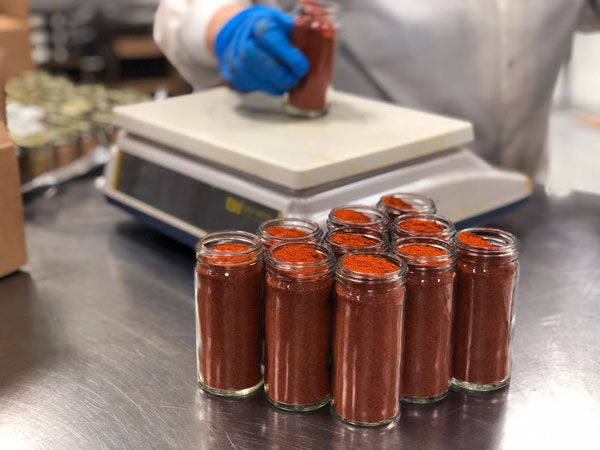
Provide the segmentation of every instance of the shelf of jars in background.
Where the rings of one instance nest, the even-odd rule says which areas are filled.
[[[111,113],[114,106],[139,102],[149,100],[148,96],[131,90],[117,89],[108,89],[100,84],[75,85],[66,78],[39,71],[31,71],[11,79],[6,84],[8,129],[17,148],[21,177],[22,191],[27,192],[39,187],[56,185],[87,173],[106,163],[110,146],[116,139],[118,130],[111,124]]]
[[[87,174],[102,166],[108,161],[110,145],[115,141],[118,130],[114,126],[104,130],[82,135],[72,134],[64,134],[53,138],[45,134],[39,134],[25,138],[15,140],[17,150],[21,180],[21,192],[26,193],[44,187],[49,187],[57,185]]]

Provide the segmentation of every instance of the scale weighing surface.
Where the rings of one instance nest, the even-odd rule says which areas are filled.
[[[468,122],[405,108],[340,92],[332,92],[330,110],[324,118],[309,120],[290,117],[281,112],[279,100],[270,99],[271,105],[260,109],[247,107],[248,99],[223,87],[166,100],[119,107],[114,111],[114,122],[122,131],[106,170],[105,194],[110,201],[130,211],[144,221],[184,243],[192,245],[207,232],[226,229],[240,229],[254,232],[265,219],[283,216],[310,218],[324,224],[330,209],[341,204],[376,204],[382,195],[394,192],[414,192],[429,195],[437,204],[439,213],[457,222],[481,220],[515,206],[531,194],[531,181],[524,175],[494,168],[461,146],[473,140],[472,126]]]

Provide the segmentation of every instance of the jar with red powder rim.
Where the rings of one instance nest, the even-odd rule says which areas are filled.
[[[373,229],[385,232],[388,228],[389,224],[388,216],[384,212],[377,208],[364,205],[346,205],[334,208],[331,210],[327,220],[327,226],[328,230],[350,227],[359,228]]]
[[[470,228],[459,233],[455,240],[458,258],[457,271],[457,291],[454,327],[452,385],[462,388],[477,391],[489,391],[497,389],[509,384],[511,365],[510,356],[510,344],[514,318],[514,301],[519,269],[517,243],[516,238],[510,233],[494,228]]]
[[[397,217],[391,225],[391,232],[392,238],[397,238],[414,236],[418,236],[443,239],[452,242],[456,234],[456,228],[452,221],[444,217],[434,214],[421,213],[417,214],[404,214]]]
[[[328,102],[327,95],[333,71],[336,46],[336,37],[338,25],[338,6],[334,2],[321,0],[300,0],[294,15],[294,24],[291,35],[291,41],[293,45],[302,51],[309,61],[309,71],[294,88],[289,91],[284,109],[290,115],[307,118],[319,117],[326,113],[328,108]]]
[[[406,280],[406,292],[403,329],[403,348],[400,389],[401,400],[413,403],[431,403],[442,399],[447,396],[452,366],[451,350],[454,307],[456,252],[453,244],[443,240],[424,237],[405,237],[394,242],[394,252],[406,262],[408,269]]]
[[[262,340],[261,325],[263,269],[263,248],[260,238],[256,235],[240,231],[226,231],[209,234],[200,240],[196,247],[197,262],[195,274],[195,292],[197,369],[198,381],[201,388],[213,394],[231,397],[241,397],[249,395],[260,388],[263,384],[262,365]]]
[[[276,244],[285,242],[294,243],[309,242],[318,243],[322,241],[323,237],[323,231],[317,223],[311,220],[298,218],[279,218],[266,221],[259,227],[258,234],[262,241],[265,248],[266,249]]]
[[[399,396],[403,311],[404,306],[406,265],[400,258],[389,253],[367,253],[347,254],[340,259],[336,267],[334,297],[335,306],[332,369],[332,412],[336,417],[349,424],[369,427],[387,424],[396,420],[400,410]]]
[[[435,214],[437,211],[434,201],[430,198],[424,195],[409,193],[393,193],[382,196],[376,206],[388,213],[390,221],[394,221],[397,216],[405,214],[416,214],[420,213]]]
[[[285,410],[302,411],[314,410],[328,403],[330,390],[330,376],[328,366],[330,352],[333,274],[335,258],[327,245],[312,243],[282,243],[272,247],[266,252],[265,317],[265,393],[270,403]]]
[[[374,230],[359,228],[347,227],[349,228],[333,229],[326,234],[325,243],[331,247],[337,260],[344,255],[349,253],[366,252],[386,252],[389,244],[387,234],[378,230]]]

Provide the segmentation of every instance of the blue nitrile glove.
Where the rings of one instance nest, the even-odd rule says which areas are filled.
[[[293,25],[293,18],[276,9],[263,6],[254,6],[240,12],[229,20],[218,33],[215,44],[215,52],[218,59],[221,76],[236,90],[243,93],[260,90],[273,95],[280,95],[294,87],[308,71],[309,65],[307,58],[290,42],[290,36]]]

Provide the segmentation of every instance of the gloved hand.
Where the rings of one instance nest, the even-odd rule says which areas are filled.
[[[254,6],[240,12],[229,20],[218,33],[215,44],[215,52],[218,59],[221,76],[236,90],[243,93],[259,90],[274,95],[280,95],[294,87],[303,76],[308,72],[309,62],[302,52],[292,45],[289,38],[293,25],[293,18],[276,9],[263,6]]]

